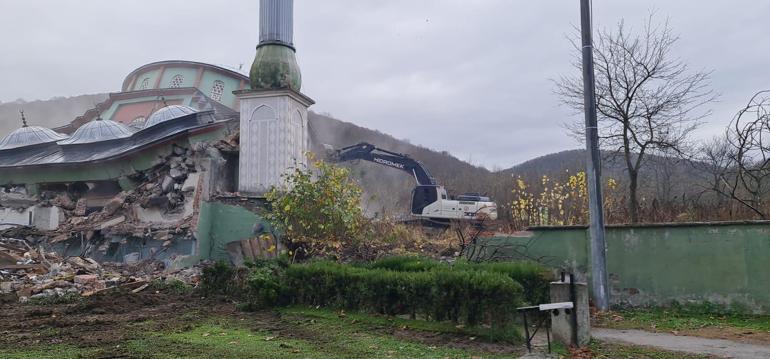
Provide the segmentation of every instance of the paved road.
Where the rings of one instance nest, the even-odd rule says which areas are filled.
[[[593,338],[603,341],[621,343],[660,348],[664,350],[684,352],[695,354],[705,354],[728,358],[743,359],[761,359],[770,358],[770,346],[747,344],[719,339],[710,339],[687,336],[680,336],[664,333],[654,333],[638,330],[622,330],[594,328],[591,332]]]

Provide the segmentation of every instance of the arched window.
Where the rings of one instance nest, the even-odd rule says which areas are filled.
[[[149,78],[144,78],[141,83],[139,87],[139,90],[144,90],[148,88],[149,86]]]
[[[210,98],[216,101],[221,101],[222,96],[224,92],[224,82],[219,80],[217,80],[213,83],[210,94]]]
[[[177,88],[181,87],[184,81],[184,77],[182,75],[178,74],[176,75],[174,75],[171,80],[169,86],[171,88]]]

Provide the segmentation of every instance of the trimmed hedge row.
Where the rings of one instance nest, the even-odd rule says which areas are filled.
[[[549,302],[548,288],[551,274],[548,269],[538,263],[522,261],[512,262],[494,262],[474,263],[460,260],[451,264],[427,258],[409,256],[385,257],[372,263],[366,267],[376,269],[384,269],[402,272],[413,272],[442,270],[477,271],[499,273],[505,275],[522,285],[525,302],[532,305]]]
[[[523,301],[521,285],[504,274],[484,271],[446,270],[400,272],[379,268],[366,268],[327,262],[314,262],[309,264],[289,266],[285,273],[286,288],[292,294],[288,296],[293,304],[317,305],[375,312],[391,315],[409,314],[414,317],[419,316],[438,321],[449,320],[471,326],[481,323],[488,323],[495,327],[505,326],[513,317],[515,310]]]

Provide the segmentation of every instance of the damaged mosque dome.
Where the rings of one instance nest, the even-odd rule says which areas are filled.
[[[154,62],[139,67],[128,74],[117,92],[66,124],[52,129],[24,124],[0,140],[0,237],[7,231],[64,256],[82,256],[98,261],[130,264],[145,260],[160,261],[165,268],[187,267],[203,260],[228,260],[236,264],[259,257],[275,256],[283,245],[270,234],[269,226],[262,216],[263,195],[270,187],[282,185],[283,176],[292,166],[306,164],[309,145],[307,108],[315,102],[300,91],[301,79],[292,32],[293,0],[260,0],[260,35],[250,77],[236,70],[195,61],[173,60]]]
[[[188,106],[180,105],[169,105],[154,112],[149,118],[144,125],[144,128],[148,128],[152,126],[184,116],[193,114],[198,112],[198,111]]]
[[[131,136],[133,133],[128,126],[122,124],[114,121],[98,118],[78,128],[71,137],[58,142],[60,145],[85,144],[126,138]]]
[[[43,144],[54,143],[68,138],[68,136],[63,134],[58,133],[50,129],[38,126],[28,126],[25,118],[23,112],[21,112],[23,126],[22,127],[10,133],[1,139],[0,140],[0,151]]]

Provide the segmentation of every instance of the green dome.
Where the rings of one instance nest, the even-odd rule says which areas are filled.
[[[252,90],[260,90],[283,89],[290,88],[296,91],[300,91],[301,85],[301,75],[299,67],[296,61],[294,49],[280,44],[265,44],[257,47],[257,51],[250,72],[250,81]]]

